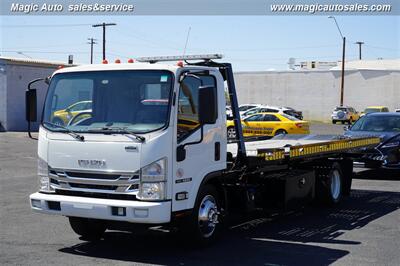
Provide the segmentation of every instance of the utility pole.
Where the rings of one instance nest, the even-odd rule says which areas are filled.
[[[344,85],[345,67],[345,53],[346,37],[344,37],[337,22],[335,17],[334,16],[330,16],[327,18],[332,18],[334,21],[342,39],[342,58],[341,77],[341,81],[340,100],[340,106],[343,106],[344,98]]]
[[[90,64],[93,64],[93,45],[98,43],[94,42],[97,40],[93,38],[88,38],[89,41],[91,41],[87,43],[91,45],[90,52],[91,56],[90,57]]]
[[[91,26],[94,27],[102,27],[103,29],[103,60],[107,59],[106,58],[106,51],[105,53],[106,47],[105,48],[106,38],[106,27],[109,26],[114,26],[117,24],[115,23],[104,23],[104,22],[100,24],[95,24]]]
[[[364,43],[365,42],[358,41],[354,43],[359,45],[359,60],[362,60],[362,46]]]

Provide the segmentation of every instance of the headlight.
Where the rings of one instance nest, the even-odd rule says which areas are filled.
[[[387,143],[380,148],[391,148],[400,146],[400,142],[398,141],[394,142]]]
[[[40,158],[38,158],[38,171],[39,187],[39,191],[46,192],[54,192],[54,189],[51,187],[49,177],[49,173],[48,166],[47,162]]]
[[[167,163],[165,158],[163,158],[146,166],[141,169],[140,174],[140,183],[139,192],[137,197],[142,200],[164,200],[166,197],[166,165]]]

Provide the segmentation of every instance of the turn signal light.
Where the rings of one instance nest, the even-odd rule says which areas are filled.
[[[128,58],[128,63],[134,63],[134,61],[131,57],[129,60]]]
[[[120,59],[116,59],[115,62],[117,64],[121,63],[121,60]]]

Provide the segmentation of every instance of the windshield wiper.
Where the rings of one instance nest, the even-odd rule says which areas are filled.
[[[105,127],[89,129],[89,131],[98,131],[109,132],[122,133],[131,135],[141,142],[143,142],[145,141],[145,137],[138,135],[134,132],[124,127],[107,127],[107,126]]]
[[[80,141],[84,141],[84,136],[81,135],[77,133],[76,132],[69,129],[68,128],[61,125],[56,124],[49,122],[43,122],[44,125],[49,125],[53,127],[60,128],[65,130],[68,132],[64,132],[70,135],[76,139]],[[62,132],[61,130],[60,132]]]

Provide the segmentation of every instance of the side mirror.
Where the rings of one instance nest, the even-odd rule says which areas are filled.
[[[44,81],[47,85],[49,85],[51,80],[51,76],[49,76],[45,78]]]
[[[218,116],[217,105],[217,99],[216,90],[214,86],[201,86],[199,89],[198,93],[199,113],[199,122],[201,125],[208,124],[213,124],[215,123]]]
[[[25,94],[26,98],[26,120],[29,122],[36,122],[37,120],[37,96],[36,89],[29,89],[31,90],[27,90]]]

